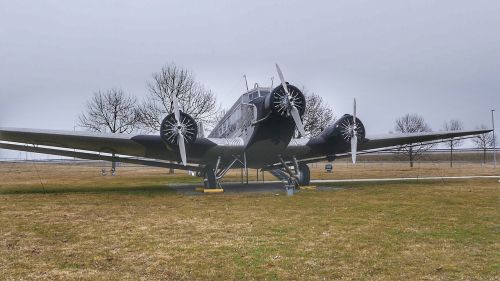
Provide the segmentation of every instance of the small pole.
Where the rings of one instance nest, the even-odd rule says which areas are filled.
[[[76,132],[76,127],[77,127],[75,124],[74,128],[74,132]],[[76,159],[76,157],[73,157],[74,162]],[[74,149],[75,154],[76,153],[76,149]]]
[[[241,184],[245,183],[244,182],[243,172],[243,168],[240,169],[241,173]]]
[[[246,152],[244,152],[244,164],[245,174],[246,180],[246,184],[248,184],[248,169],[247,165]]]
[[[247,93],[249,91],[248,82],[247,83],[247,78],[246,74],[243,75],[245,82]]]
[[[492,118],[493,135],[493,154],[494,164],[494,168],[496,168],[496,145],[495,132],[494,115],[495,110],[493,109],[491,110]]]

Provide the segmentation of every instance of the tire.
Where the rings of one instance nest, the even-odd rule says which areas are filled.
[[[208,167],[205,169],[206,181],[207,179],[206,186],[207,184],[206,188],[217,188],[217,181],[216,177],[215,172],[211,167]]]
[[[310,184],[310,170],[307,164],[301,163],[299,165],[299,185],[304,186],[306,186]]]

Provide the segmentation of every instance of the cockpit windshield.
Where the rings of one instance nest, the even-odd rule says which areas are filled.
[[[269,94],[269,91],[263,90],[259,91],[257,91],[249,94],[249,100],[251,101],[259,97],[259,96],[262,97],[267,96],[265,95]]]

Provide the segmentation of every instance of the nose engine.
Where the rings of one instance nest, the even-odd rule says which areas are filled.
[[[306,102],[304,94],[296,87],[292,85],[287,84],[288,95],[282,85],[275,88],[267,98],[265,103],[266,109],[271,110],[273,114],[278,115],[284,117],[290,117],[294,106],[296,108],[300,116],[304,116],[303,115],[305,111]]]

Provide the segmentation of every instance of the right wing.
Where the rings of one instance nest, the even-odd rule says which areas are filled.
[[[137,135],[102,133],[44,130],[10,128],[0,128],[0,148],[79,158],[85,159],[132,163],[144,165],[198,171],[209,160],[217,159],[217,155],[226,152],[229,156],[240,152],[243,147],[241,139],[198,138],[194,143],[187,144],[188,162],[195,165],[184,166],[166,161],[180,162],[179,152],[176,147],[167,147],[159,135]]]
[[[161,140],[160,136],[150,135],[134,135],[122,134],[100,133],[47,130],[11,128],[0,128],[0,141],[4,141],[47,146],[63,148],[84,150],[97,152],[121,154],[138,157],[168,156],[167,150]],[[163,159],[168,161],[168,158]]]
[[[37,153],[54,155],[91,160],[100,160],[114,162],[119,162],[149,166],[194,171],[201,171],[202,169],[198,166],[186,166],[170,162],[154,159],[139,158],[100,154],[69,150],[40,147],[33,145],[4,143],[0,142],[0,149],[5,149]]]

